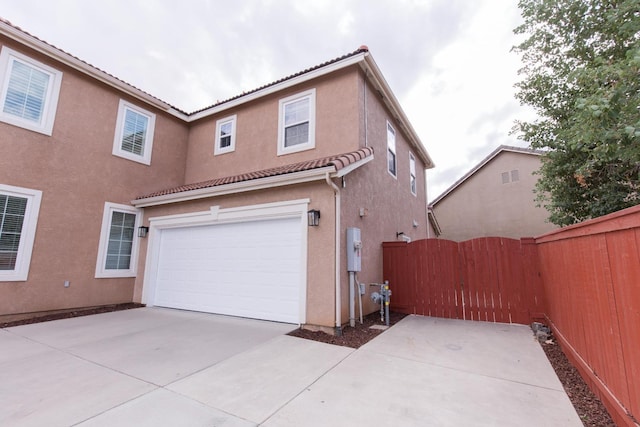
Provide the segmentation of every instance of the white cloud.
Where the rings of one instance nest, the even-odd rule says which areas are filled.
[[[112,0],[100,3],[82,0],[58,0],[54,2],[0,0],[0,15],[38,37],[186,111],[199,109],[354,50],[363,44],[367,45],[438,167],[429,173],[429,199],[433,198],[500,144],[517,144],[508,134],[514,119],[527,113],[512,98],[519,58],[508,51],[516,42],[512,31],[520,20],[516,4],[510,0],[401,0],[392,2],[365,0],[327,0],[323,1],[271,0],[201,1],[187,4],[168,0]]]

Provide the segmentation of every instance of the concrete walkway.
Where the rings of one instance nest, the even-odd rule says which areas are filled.
[[[0,331],[0,426],[125,426],[388,426],[578,426],[582,425],[539,345],[527,327],[410,316],[358,350],[324,344],[286,336],[292,325],[165,309],[145,308],[4,329]]]

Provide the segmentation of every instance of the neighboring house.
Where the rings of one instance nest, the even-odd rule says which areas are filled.
[[[360,282],[369,284],[382,281],[382,241],[426,238],[428,225],[425,170],[434,165],[366,47],[191,114],[186,113],[0,20],[0,235],[0,315],[6,318],[30,313],[129,302],[294,323],[333,331],[348,322],[348,285],[346,231],[349,226],[361,229],[362,271],[357,274]],[[371,287],[366,286],[365,313],[378,309],[368,298]],[[311,226],[308,217],[315,215],[318,225]]]
[[[430,203],[429,208],[430,222],[440,229],[437,237],[450,240],[463,241],[480,237],[496,236],[515,238],[538,236],[557,227],[547,221],[548,213],[544,208],[536,206],[534,190],[537,178],[533,173],[541,167],[541,151],[502,145]]]

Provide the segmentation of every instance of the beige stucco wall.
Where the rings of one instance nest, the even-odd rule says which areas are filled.
[[[104,205],[105,201],[126,204],[142,193],[183,183],[186,152],[187,127],[180,121],[129,98],[127,100],[157,114],[151,167],[112,155],[112,150],[120,95],[113,90],[41,55],[0,38],[0,44],[7,44],[13,49],[63,72],[63,76],[53,134],[48,136],[0,122],[0,183],[43,191],[42,199],[28,279],[26,282],[0,282],[0,315],[126,302],[131,302],[135,278],[115,279],[94,279]],[[70,288],[63,287],[66,280],[70,281]]]
[[[120,93],[56,62],[16,45],[10,47],[64,72],[53,135],[49,137],[0,122],[0,183],[40,190],[43,195],[29,276],[27,282],[0,282],[0,315],[62,309],[142,300],[148,239],[140,239],[137,278],[95,279],[95,270],[104,205],[106,201],[128,205],[136,197],[166,188],[353,151],[368,145],[375,149],[375,159],[333,182],[340,187],[341,210],[339,231],[340,243],[341,318],[344,325],[348,320],[348,281],[345,240],[347,226],[362,229],[363,259],[359,280],[367,284],[382,281],[382,241],[395,240],[400,230],[415,240],[427,237],[426,188],[423,162],[410,147],[401,129],[383,103],[378,92],[369,86],[359,66],[352,66],[264,98],[188,123],[129,98],[123,99],[157,114],[151,167],[114,156],[112,150]],[[333,190],[323,179],[314,182],[158,206],[143,209],[145,224],[149,224],[148,218],[209,210],[212,205],[227,208],[310,198],[309,208],[322,211],[320,227],[308,227],[306,325],[328,328],[335,326],[335,214],[336,198]],[[314,149],[277,157],[278,100],[312,88],[316,89],[316,141]],[[214,156],[215,121],[237,113],[235,152]],[[387,173],[386,147],[386,120],[391,120],[396,132],[398,178]],[[418,188],[416,197],[409,192],[409,151],[415,155]],[[367,313],[378,309],[368,299],[373,288],[368,286],[363,301]]]
[[[532,173],[540,168],[540,156],[531,154],[503,151],[433,207],[442,231],[441,238],[457,241],[462,241],[477,237],[496,236],[515,238],[538,236],[556,227],[546,221],[548,214],[544,208],[536,207],[534,189],[537,177]],[[502,184],[502,172],[510,172],[518,169],[519,181]]]
[[[189,138],[189,146],[186,177],[186,182],[191,183],[296,163],[302,161],[358,150],[358,73],[354,66],[320,78],[265,97],[239,107],[227,110],[192,123]],[[316,88],[316,136],[314,149],[278,156],[277,152],[278,136],[278,120],[279,100],[313,88]],[[214,156],[214,140],[217,120],[225,118],[237,114],[235,151],[220,155]]]
[[[346,236],[346,227],[360,227],[363,244],[362,270],[358,275],[359,282],[367,284],[366,295],[363,296],[364,314],[380,309],[372,303],[369,296],[377,288],[369,286],[370,283],[379,283],[383,281],[382,260],[382,241],[398,241],[397,232],[403,232],[414,240],[426,238],[427,234],[425,165],[408,143],[405,136],[381,100],[377,91],[373,91],[369,83],[365,86],[364,75],[358,81],[361,129],[360,140],[361,146],[368,145],[374,148],[374,160],[346,176],[342,190],[342,214],[341,219],[342,235]],[[387,171],[387,140],[386,125],[388,119],[396,131],[397,179]],[[346,270],[346,242],[342,241],[341,255],[343,321],[348,320],[348,274]],[[416,157],[417,192],[415,196],[410,192],[409,164],[409,151]],[[360,208],[365,210],[365,215],[360,217]],[[418,227],[413,227],[414,220],[418,223]],[[365,131],[365,114],[367,126]]]
[[[236,194],[145,208],[145,219],[177,214],[208,211],[214,205],[222,209],[304,199],[310,198],[309,209],[317,209],[321,211],[320,225],[316,227],[307,227],[307,286],[306,323],[329,328],[334,327],[335,299],[335,275],[334,271],[335,223],[332,213],[335,207],[333,191],[324,180],[311,183],[293,185],[262,191],[254,191]],[[141,302],[145,273],[144,268],[148,239],[143,239],[139,261],[139,274],[136,281],[134,301]]]

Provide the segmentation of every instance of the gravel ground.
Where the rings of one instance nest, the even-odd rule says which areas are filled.
[[[570,363],[560,347],[554,340],[549,340],[549,343],[540,343],[543,349],[569,397],[585,427],[614,427],[616,426],[603,404],[588,387],[574,366]]]
[[[575,368],[568,360],[558,344],[553,339],[541,344],[543,349],[566,391],[585,427],[616,427],[601,401],[593,394]],[[323,332],[300,329],[293,331],[289,335],[336,345],[358,348],[384,331],[380,329],[370,329],[374,325],[382,325],[379,312],[375,312],[364,317],[363,325],[357,322],[355,327],[345,327],[341,336],[330,335]],[[118,304],[89,309],[80,309],[68,312],[35,317],[18,321],[0,323],[0,328],[16,326],[47,321],[142,307],[142,305],[133,303],[126,304]],[[390,326],[392,326],[407,315],[391,311],[390,316]]]

